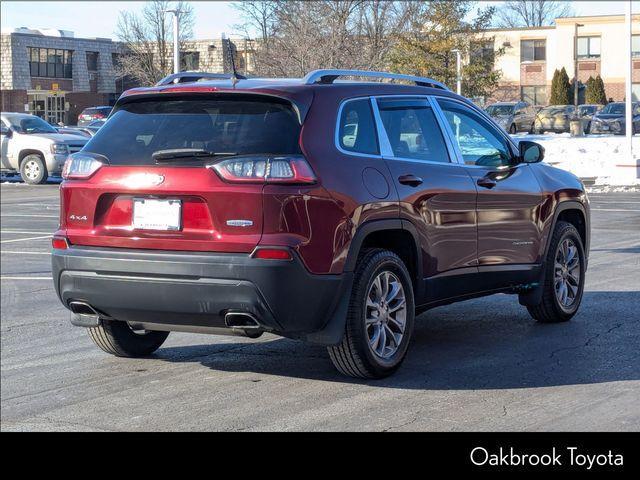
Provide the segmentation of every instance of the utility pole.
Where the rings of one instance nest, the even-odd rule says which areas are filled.
[[[583,25],[576,22],[574,25],[574,104],[577,108],[578,104],[579,89],[578,76],[578,27],[583,26]]]
[[[461,69],[461,51],[458,49],[453,49],[451,52],[456,54],[456,91],[458,95],[461,95],[461,84],[462,80]]]
[[[632,26],[632,2],[628,1],[626,6],[625,19],[626,20],[625,24],[627,36],[625,43],[625,57],[626,61],[625,70],[625,126],[626,140],[628,145],[629,161],[631,162],[633,158],[632,135],[633,137],[632,106]]]
[[[180,62],[179,39],[179,16],[180,10],[174,9],[168,9],[163,12],[173,14],[173,67],[174,73],[180,73]]]

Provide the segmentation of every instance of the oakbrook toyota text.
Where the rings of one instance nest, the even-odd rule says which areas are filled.
[[[497,452],[492,452],[483,447],[476,447],[470,451],[471,462],[477,466],[571,466],[584,467],[587,471],[597,466],[624,466],[624,457],[609,450],[605,453],[581,452],[579,447],[567,447],[565,451],[552,447],[550,452],[542,454],[534,453],[526,453],[515,451],[513,447],[507,449],[500,447]]]

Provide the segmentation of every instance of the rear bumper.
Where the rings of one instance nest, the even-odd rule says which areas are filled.
[[[59,298],[66,307],[74,300],[88,303],[106,318],[132,322],[187,326],[216,327],[225,328],[224,317],[228,311],[250,313],[256,318],[263,330],[294,338],[304,338],[318,343],[331,344],[335,340],[325,341],[323,335],[318,335],[332,320],[351,282],[351,274],[335,275],[311,275],[295,255],[292,261],[254,259],[245,254],[222,254],[156,251],[71,246],[68,250],[52,250],[52,269],[55,287]]]

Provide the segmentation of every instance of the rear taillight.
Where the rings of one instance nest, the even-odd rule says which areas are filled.
[[[312,184],[316,182],[316,178],[310,166],[303,156],[280,156],[276,157],[258,156],[248,156],[244,157],[235,157],[209,165],[222,179],[229,182],[248,183],[276,183],[299,184]]]
[[[66,238],[62,237],[53,237],[52,240],[52,248],[54,249],[63,250],[68,249],[68,243]]]
[[[100,168],[106,163],[106,158],[93,154],[79,152],[71,155],[67,159],[63,167],[62,176],[63,179],[86,179],[92,176]]]

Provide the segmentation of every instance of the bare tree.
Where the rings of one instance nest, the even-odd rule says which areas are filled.
[[[260,32],[259,46],[255,55],[256,73],[268,76],[300,76],[311,70],[319,68],[350,68],[371,69],[385,67],[387,55],[400,31],[409,27],[412,13],[418,6],[427,3],[416,1],[355,0],[294,1],[287,0],[243,2],[236,7],[242,12],[245,23],[241,29],[246,32]]]
[[[246,1],[237,2],[232,5],[240,14],[244,23],[235,27],[236,30],[240,30],[245,36],[250,37],[257,36],[260,41],[264,43],[268,41],[273,31],[277,3],[272,0],[248,0]]]
[[[573,10],[569,1],[535,0],[512,0],[506,2],[498,8],[496,19],[497,26],[506,28],[527,27],[536,27],[540,26],[551,25],[556,18],[567,17],[573,15]]]
[[[155,0],[145,4],[141,14],[124,11],[120,12],[116,33],[118,37],[125,45],[126,53],[120,57],[116,69],[116,75],[123,77],[127,76],[144,85],[153,84],[173,71],[172,58],[173,32],[171,24],[172,17],[165,12],[169,9],[177,9],[179,13],[180,29],[179,48],[184,48],[185,43],[192,35],[194,20],[193,8],[187,3],[182,1],[172,3],[161,0]]]

